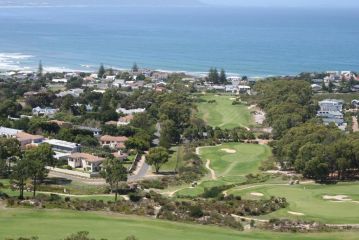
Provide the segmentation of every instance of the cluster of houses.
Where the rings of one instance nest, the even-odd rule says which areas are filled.
[[[330,84],[333,84],[335,90],[340,87],[342,81],[349,81],[353,80],[355,81],[359,81],[359,76],[358,76],[354,73],[350,71],[328,71],[324,74],[327,75],[323,78],[316,78],[312,79],[312,83],[311,86],[313,91],[318,92],[322,91],[323,90],[323,86],[329,87]],[[356,84],[351,87],[351,91],[354,92],[359,92],[359,84]]]
[[[330,125],[328,124],[333,123],[340,128],[340,129],[345,130],[347,125],[344,120],[343,106],[344,102],[343,100],[331,99],[325,99],[327,100],[320,101],[319,104],[320,109],[318,110],[317,115],[318,117],[322,118],[323,122],[326,125]]]
[[[85,172],[94,173],[101,171],[101,165],[105,159],[91,154],[81,152],[81,145],[76,143],[69,142],[56,139],[50,139],[40,135],[35,135],[27,133],[21,130],[3,127],[0,127],[0,136],[8,138],[14,138],[18,140],[21,145],[21,149],[23,150],[40,145],[46,143],[50,145],[55,153],[54,158],[60,160],[67,160],[67,165],[75,169],[80,169]],[[103,136],[99,136],[99,141],[102,147],[106,146],[113,150],[113,156],[119,160],[123,160],[129,156],[122,151],[125,149],[125,143],[129,138],[122,136],[113,136],[105,135]]]
[[[250,85],[254,83],[255,83],[256,79],[244,79],[240,77],[239,77],[231,76],[233,77],[228,77],[227,80],[230,83],[224,85],[218,84],[214,84],[210,82],[198,83],[194,87],[199,91],[209,91],[213,90],[219,92],[224,92],[228,93],[237,94],[244,93],[251,94],[251,89]]]

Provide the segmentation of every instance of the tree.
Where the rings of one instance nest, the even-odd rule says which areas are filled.
[[[101,64],[98,72],[98,76],[99,78],[103,78],[103,77],[105,73],[105,69],[103,64]]]
[[[11,166],[11,165],[21,154],[20,144],[18,140],[13,138],[8,138],[10,139],[4,138],[0,138],[0,175],[6,175],[10,174]]]
[[[83,231],[81,231],[75,234],[73,234],[65,238],[64,240],[97,240],[94,238],[90,238],[89,236],[89,232]],[[100,239],[103,240],[107,240],[105,239]]]
[[[224,69],[221,69],[220,75],[219,78],[219,82],[222,84],[226,84],[227,82],[227,77],[225,72]]]
[[[161,123],[161,129],[160,134],[159,145],[165,148],[169,149],[171,146],[171,144],[178,142],[180,139],[180,134],[177,127],[176,127],[174,122],[171,120],[166,120]]]
[[[33,183],[33,197],[37,196],[36,195],[36,191],[37,187],[39,181],[43,180],[47,175],[48,174],[48,170],[46,168],[47,165],[51,166],[55,165],[54,164],[53,152],[51,146],[47,144],[41,144],[40,146],[25,151],[24,158],[23,162],[24,161],[28,163],[29,165],[28,170],[28,174],[30,178],[31,176]]]
[[[29,178],[30,174],[29,175],[30,169],[30,163],[27,161],[23,159],[20,159],[13,168],[12,171],[11,176],[11,180],[15,181],[17,184],[19,188],[19,199],[24,199],[24,189],[26,181]]]
[[[115,201],[117,201],[117,197],[118,193],[119,183],[127,181],[127,170],[122,164],[119,160],[113,158],[109,158],[105,160],[103,171],[100,172],[102,176],[110,186],[111,188],[112,193],[114,188],[115,188]]]
[[[138,72],[139,70],[137,63],[135,62],[132,67],[132,72]]]
[[[40,79],[43,75],[43,68],[42,61],[40,60],[37,72],[37,75]]]
[[[216,68],[212,68],[209,70],[208,77],[208,81],[214,83],[214,84],[218,84],[219,80],[219,76],[218,72]]]
[[[138,136],[134,136],[134,137],[127,138],[129,139],[125,142],[126,149],[134,149],[138,151],[143,151],[147,150],[150,146],[150,144],[148,140]]]
[[[156,173],[158,174],[161,167],[164,163],[168,162],[169,156],[168,150],[162,147],[157,147],[155,148],[150,149],[149,153],[146,158],[146,163],[150,164],[148,165],[153,165],[155,168]]]

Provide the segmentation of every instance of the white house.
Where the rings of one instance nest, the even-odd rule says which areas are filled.
[[[129,109],[121,108],[119,108],[115,111],[118,113],[122,113],[126,115],[130,115],[138,113],[142,113],[146,111],[146,109],[145,108]]]
[[[62,79],[58,78],[59,79],[56,78],[51,80],[53,81],[51,82],[58,84],[65,84],[69,81],[65,78],[60,78]]]
[[[104,162],[105,159],[100,157],[85,153],[74,153],[68,156],[68,165],[72,167],[73,168],[80,168],[84,170],[85,171],[93,173],[94,172],[98,172],[102,169],[100,165]]]
[[[80,152],[81,150],[81,145],[76,143],[68,142],[60,140],[54,139],[46,139],[42,142],[45,143],[47,143],[51,145],[52,148],[56,155],[55,156],[57,159],[65,157],[71,154],[72,153]]]
[[[77,88],[76,89],[72,89],[58,93],[58,94],[55,95],[58,97],[65,97],[67,95],[72,95],[74,97],[79,97],[84,91],[83,89]]]
[[[36,116],[44,116],[51,117],[57,113],[58,111],[58,109],[49,108],[45,108],[37,107],[32,109],[32,114]]]

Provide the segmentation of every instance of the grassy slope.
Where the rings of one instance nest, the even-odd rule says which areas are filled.
[[[266,159],[271,155],[271,151],[269,147],[264,145],[247,144],[235,143],[227,143],[219,146],[204,148],[200,150],[200,154],[201,158],[205,161],[208,159],[212,161],[210,166],[216,173],[217,177],[221,177],[242,176],[246,175],[250,173],[254,173],[259,172],[259,167],[261,162]],[[221,149],[228,149],[235,150],[237,153],[227,153]]]
[[[0,238],[27,236],[38,236],[42,240],[59,240],[72,233],[79,231],[89,231],[93,237],[100,238],[106,238],[109,240],[120,240],[130,235],[134,235],[141,240],[180,240],[184,239],[189,240],[216,240],[223,239],[227,240],[272,239],[292,239],[296,240],[305,239],[319,239],[323,240],[340,239],[356,239],[357,233],[353,232],[341,233],[294,234],[286,233],[260,232],[240,232],[225,228],[220,228],[212,226],[206,226],[185,224],[165,221],[155,220],[147,218],[130,216],[113,216],[100,213],[77,212],[71,211],[45,210],[13,209],[0,210]]]
[[[194,188],[187,188],[177,192],[177,196],[197,196],[203,193],[205,188],[233,183],[241,183],[245,181],[245,177],[244,176],[250,173],[257,173],[261,162],[269,157],[271,153],[269,146],[251,144],[231,143],[227,143],[222,145],[213,147],[207,147],[200,149],[200,155],[205,163],[207,159],[211,160],[210,167],[216,172],[217,180],[210,180],[202,182],[200,185]],[[237,151],[233,154],[227,153],[220,149],[232,149]]]
[[[296,219],[298,218],[312,220],[328,223],[333,223],[337,224],[346,223],[359,223],[359,202],[334,202],[327,200],[323,200],[323,195],[346,195],[355,201],[359,201],[359,182],[355,183],[342,183],[335,185],[321,185],[317,184],[301,186],[261,186],[244,190],[238,190],[234,189],[229,192],[243,197],[241,198],[258,199],[261,197],[254,197],[250,194],[253,192],[258,192],[264,194],[265,199],[271,196],[278,196],[285,197],[290,204],[288,208],[277,211],[265,217],[265,218],[278,217],[282,217]],[[299,212],[305,214],[305,216],[295,216],[288,214],[288,211]]]
[[[252,122],[252,118],[247,106],[245,105],[232,105],[233,100],[230,100],[231,96],[220,96],[212,94],[208,94],[201,97],[205,102],[198,103],[199,116],[206,121],[209,125],[214,127],[229,128],[233,128],[241,126],[244,127],[249,127]],[[211,100],[216,100],[216,103],[210,104],[206,101]]]

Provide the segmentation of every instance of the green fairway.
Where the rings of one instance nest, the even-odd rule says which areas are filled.
[[[211,126],[231,129],[237,127],[249,127],[252,123],[252,117],[250,111],[247,106],[243,104],[239,105],[232,105],[233,100],[231,96],[227,95],[222,96],[211,94],[207,94],[199,98],[203,101],[197,104],[200,118],[201,118]],[[207,102],[215,99],[216,103],[209,103]]]
[[[274,217],[283,218],[302,219],[313,220],[328,223],[340,224],[349,223],[359,223],[359,182],[354,183],[342,183],[335,185],[321,185],[317,184],[307,185],[298,185],[288,186],[272,185],[253,187],[249,188],[245,186],[238,187],[237,189],[231,189],[228,193],[241,196],[245,199],[253,199],[268,198],[271,196],[285,197],[289,203],[289,207],[272,213],[264,217],[268,219]],[[327,195],[328,196],[346,195],[351,200],[345,201],[335,201],[331,199],[326,200],[322,198]],[[298,215],[287,213],[289,212],[300,213]],[[262,194],[263,196],[257,196]]]
[[[218,177],[224,177],[228,179],[232,177],[243,176],[251,173],[255,173],[259,172],[259,167],[262,161],[268,159],[271,155],[271,151],[269,147],[265,145],[248,144],[236,143],[227,143],[219,146],[200,148],[200,155],[203,161],[210,160],[211,162],[210,166],[215,172]]]
[[[10,237],[31,236],[38,236],[42,240],[60,240],[72,233],[80,231],[89,231],[92,237],[101,238],[105,238],[109,240],[122,240],[130,235],[134,235],[140,240],[223,240],[258,240],[263,239],[267,240],[274,239],[279,240],[284,239],[305,240],[303,239],[322,240],[328,240],[345,239],[352,240],[357,239],[357,232],[326,233],[304,234],[261,232],[241,232],[225,228],[220,228],[213,226],[192,225],[180,223],[157,220],[141,217],[119,215],[115,216],[104,213],[96,213],[55,210],[8,209],[2,209],[0,212],[0,239],[5,239]]]
[[[186,188],[181,190],[176,193],[176,196],[188,196],[192,197],[197,196],[203,193],[205,188],[209,188],[211,187],[231,184],[235,183],[236,184],[244,183],[246,180],[245,175],[252,173],[256,173],[260,172],[259,167],[262,161],[271,156],[271,152],[269,147],[265,145],[246,144],[238,143],[228,143],[218,146],[201,148],[199,152],[201,159],[205,162],[210,160],[210,168],[214,170],[217,179],[213,179],[204,181],[194,188]]]

